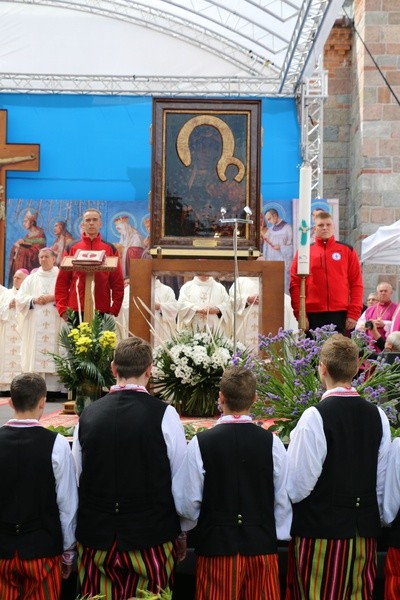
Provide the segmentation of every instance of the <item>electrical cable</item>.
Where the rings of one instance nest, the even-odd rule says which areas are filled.
[[[393,89],[371,52],[355,26],[353,18],[352,20],[344,8],[344,10],[346,15],[352,25],[353,29],[360,40],[369,56],[383,79],[398,105],[400,106],[400,100]]]

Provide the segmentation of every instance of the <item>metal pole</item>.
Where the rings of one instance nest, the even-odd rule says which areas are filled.
[[[228,224],[226,223],[234,224],[233,239],[234,261],[234,288],[233,317],[233,354],[236,355],[237,343],[236,326],[237,298],[237,279],[239,275],[238,268],[237,242],[238,232],[238,224],[253,224],[253,220],[249,218],[244,219],[240,218],[236,218],[228,219],[222,218],[218,221],[222,224]],[[226,211],[224,208],[221,208],[221,214],[225,215]],[[251,214],[251,212],[247,212],[248,218]]]
[[[237,268],[237,244],[238,228],[238,224],[236,220],[234,230],[233,249],[234,247],[234,299],[233,330],[233,354],[236,355],[237,343],[237,319],[236,315],[237,311],[237,279],[238,275]]]

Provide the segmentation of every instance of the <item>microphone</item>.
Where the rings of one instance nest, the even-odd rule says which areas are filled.
[[[252,210],[247,206],[245,206],[244,209],[243,209],[246,214],[246,215],[251,216],[252,214]]]
[[[225,207],[221,207],[220,212],[222,217],[224,217],[227,211],[226,211]]]

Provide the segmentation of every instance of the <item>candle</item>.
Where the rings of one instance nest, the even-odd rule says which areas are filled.
[[[77,301],[78,307],[78,312],[79,324],[83,323],[82,322],[82,318],[81,305],[79,291],[79,283],[80,279],[78,275],[75,286],[76,288]]]
[[[297,273],[300,275],[309,275],[310,250],[311,210],[311,178],[312,172],[310,163],[303,163],[300,169],[299,202],[298,219],[299,226],[298,229],[298,256]]]
[[[96,309],[95,300],[95,282],[93,277],[93,281],[91,283],[91,292],[93,307],[93,316],[94,314]]]

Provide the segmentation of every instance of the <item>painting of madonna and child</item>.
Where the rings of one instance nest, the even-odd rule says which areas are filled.
[[[8,199],[7,206],[6,246],[4,257],[5,287],[12,287],[14,274],[20,268],[31,272],[39,267],[38,255],[41,249],[47,247],[52,249],[56,256],[56,266],[60,265],[65,248],[72,242],[81,239],[81,225],[83,213],[89,208],[94,208],[100,211],[102,215],[101,237],[115,245],[121,256],[124,277],[129,276],[129,258],[140,258],[148,256],[150,220],[147,201],[123,202],[90,201],[36,200],[16,200]]]
[[[241,101],[208,100],[195,101],[188,99],[156,99],[154,103],[152,151],[152,213],[154,217],[152,224],[152,238],[156,246],[190,248],[232,248],[234,226],[232,220],[237,218],[238,232],[237,240],[239,248],[256,247],[258,243],[259,191],[258,167],[260,158],[260,102],[255,100]],[[249,213],[256,217],[255,221],[243,223]]]

